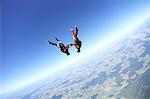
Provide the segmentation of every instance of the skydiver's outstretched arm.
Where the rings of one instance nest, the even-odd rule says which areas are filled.
[[[75,46],[77,44],[70,44],[70,46]]]
[[[57,44],[55,43],[53,43],[48,40],[48,42],[49,44],[57,46]]]
[[[69,48],[69,45],[67,45],[67,48]]]
[[[72,33],[73,36],[76,36],[76,34],[73,29],[70,29]]]
[[[75,26],[76,32],[76,34],[73,29],[71,29],[72,35],[76,37],[78,34],[78,30],[77,26]]]

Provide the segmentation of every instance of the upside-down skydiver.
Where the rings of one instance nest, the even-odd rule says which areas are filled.
[[[77,36],[78,34],[78,29],[76,25],[75,28],[76,31],[75,31],[72,29],[70,29],[72,33],[72,36],[74,40],[74,44],[70,44],[70,46],[75,46],[77,48],[77,52],[80,52],[80,50],[82,43],[78,38]]]
[[[63,41],[58,40],[55,36],[55,40],[56,38],[57,43],[52,43],[52,42],[48,40],[48,42],[49,44],[57,46],[61,51],[67,55],[70,55],[69,50],[68,52],[69,46],[70,45],[65,46],[62,42]]]

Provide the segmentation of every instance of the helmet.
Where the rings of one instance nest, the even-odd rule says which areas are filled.
[[[66,54],[69,55],[71,54],[67,51]]]

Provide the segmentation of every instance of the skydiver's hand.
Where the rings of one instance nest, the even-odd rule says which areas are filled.
[[[69,48],[69,45],[67,45],[67,48]]]

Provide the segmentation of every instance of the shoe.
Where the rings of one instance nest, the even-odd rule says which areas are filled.
[[[70,31],[73,31],[73,29],[70,29]]]

